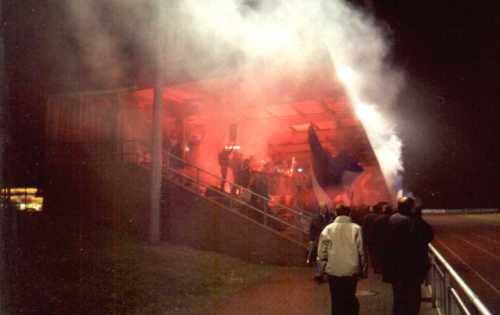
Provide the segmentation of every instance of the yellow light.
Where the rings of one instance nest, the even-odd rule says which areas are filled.
[[[37,188],[31,187],[16,188],[18,187],[14,188],[10,188],[10,194],[36,194],[38,190]],[[1,194],[5,194],[9,193],[9,188],[2,188],[1,192],[3,193]]]
[[[224,148],[227,150],[239,150],[240,148],[240,146],[238,145],[226,145]]]
[[[35,196],[39,189],[32,187],[17,187],[13,188],[2,188],[0,192],[4,195],[8,195],[10,203],[14,206],[20,211],[32,211],[39,212],[43,210],[44,197],[40,196]]]

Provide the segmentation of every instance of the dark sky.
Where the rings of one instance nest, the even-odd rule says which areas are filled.
[[[498,82],[500,47],[499,38],[500,22],[493,3],[458,0],[421,1],[375,0],[376,15],[391,29],[393,45],[393,62],[407,73],[408,83],[400,99],[400,106],[394,110],[404,144],[405,183],[408,188],[421,196],[429,207],[461,208],[466,207],[498,207],[500,203],[500,140],[500,112],[497,108],[500,100],[500,86]],[[18,140],[21,135],[30,141],[38,137],[36,112],[27,110],[40,102],[48,85],[67,84],[55,64],[47,63],[57,52],[52,44],[51,49],[46,49],[47,40],[63,36],[65,27],[64,12],[58,11],[57,1],[24,0],[21,6],[19,0],[3,0],[4,29],[7,33],[7,68],[10,79],[10,97],[7,102],[13,107],[12,132]],[[65,45],[71,45],[71,40],[65,40]]]
[[[421,195],[430,206],[443,207],[498,207],[500,203],[500,166],[500,143],[497,138],[500,133],[500,112],[498,108],[500,99],[500,89],[498,77],[500,49],[498,32],[500,28],[499,16],[492,3],[483,2],[479,5],[471,1],[377,1],[377,12],[390,26],[394,33],[395,47],[395,59],[407,72],[409,83],[400,100],[402,105],[398,110],[401,120],[399,126],[404,141],[405,181],[408,187]]]

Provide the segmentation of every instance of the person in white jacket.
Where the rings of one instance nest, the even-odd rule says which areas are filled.
[[[337,218],[333,222],[325,227],[321,233],[318,246],[317,260],[324,266],[324,271],[327,275],[329,284],[331,300],[331,313],[337,315],[353,315],[359,313],[359,302],[355,295],[357,282],[359,278],[366,277],[367,266],[363,246],[362,230],[360,226],[352,222],[350,215],[351,209],[343,205],[338,205],[336,209]]]

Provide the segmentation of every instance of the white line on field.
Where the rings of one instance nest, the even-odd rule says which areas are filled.
[[[460,237],[454,236],[452,236],[452,237],[460,240],[479,250],[492,257],[498,260],[500,260],[500,256],[493,253],[467,240]]]
[[[436,242],[437,242],[454,256],[465,266],[469,269],[480,279],[486,284],[499,295],[500,295],[500,290],[498,289],[492,284],[484,277],[478,272],[463,260],[463,258],[450,248],[441,241],[437,239],[436,238]]]
[[[471,234],[479,238],[485,239],[496,244],[500,244],[500,241],[495,239],[490,238],[485,236],[474,233]]]

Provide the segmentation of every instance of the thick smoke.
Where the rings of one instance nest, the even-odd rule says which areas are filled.
[[[312,64],[332,67],[332,71],[344,86],[367,133],[389,187],[395,190],[399,184],[398,174],[402,171],[401,152],[402,143],[394,130],[395,126],[387,117],[386,111],[394,105],[402,84],[402,77],[399,72],[393,70],[388,61],[388,45],[385,34],[370,14],[355,8],[343,0],[212,0],[208,1],[190,0],[163,1],[151,2],[119,0],[108,1],[104,14],[101,1],[69,1],[68,8],[74,19],[75,29],[84,47],[81,57],[87,68],[106,76],[104,80],[114,80],[128,71],[122,49],[123,38],[132,43],[135,51],[144,60],[155,60],[154,66],[163,68],[162,73],[166,82],[180,76],[196,79],[225,74],[239,78],[234,90],[242,91],[261,102],[266,102],[266,82],[286,76],[300,78]],[[252,74],[256,69],[261,69],[261,77],[268,78],[262,82]],[[111,19],[111,26],[104,22]],[[231,102],[228,95],[225,102]],[[110,70],[103,72],[102,67]]]

